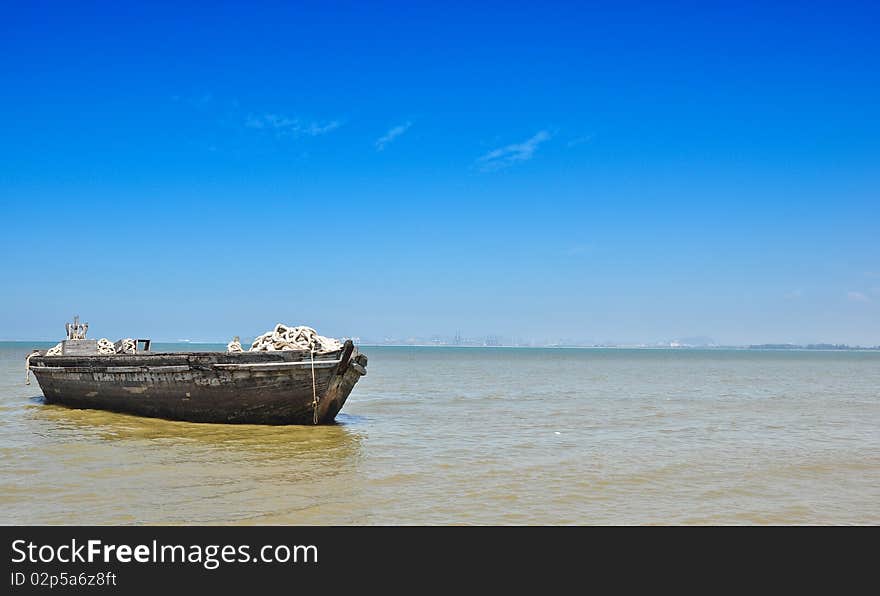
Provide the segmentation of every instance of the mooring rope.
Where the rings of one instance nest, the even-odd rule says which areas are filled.
[[[39,355],[39,351],[34,349],[26,358],[26,385],[30,385],[30,359],[35,356]]]
[[[314,350],[310,350],[311,364],[312,385],[313,393],[313,419],[314,425],[318,425],[318,407],[319,403],[316,390],[316,381],[314,363]]]

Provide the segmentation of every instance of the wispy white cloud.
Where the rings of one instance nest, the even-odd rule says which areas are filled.
[[[532,158],[539,145],[543,143],[551,138],[551,134],[545,130],[541,130],[529,139],[521,143],[512,144],[491,151],[482,156],[476,161],[476,165],[483,171],[492,171],[504,168],[519,162],[527,161]]]
[[[387,131],[385,135],[384,135],[375,142],[376,151],[380,151],[384,150],[385,146],[392,141],[406,132],[411,127],[412,123],[407,121],[406,123],[396,126]]]
[[[855,291],[850,291],[847,295],[848,300],[854,302],[870,302],[871,300],[867,295],[861,292]]]
[[[342,122],[335,120],[333,120],[322,125],[315,122],[309,124],[304,130],[307,135],[312,136],[316,136],[328,133],[340,127]]]
[[[272,113],[266,113],[259,115],[249,114],[245,121],[245,126],[249,128],[271,131],[280,136],[318,136],[333,131],[341,126],[341,122],[335,120],[324,123],[314,122],[305,122],[300,119]]]

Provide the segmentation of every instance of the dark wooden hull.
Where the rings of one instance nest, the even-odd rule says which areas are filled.
[[[316,424],[332,422],[365,369],[367,360],[349,341],[341,350],[315,356],[313,361],[308,351],[251,352],[150,353],[78,356],[35,356],[30,359],[30,367],[38,381],[47,402],[79,408],[94,408],[183,421],[223,423],[284,424]]]

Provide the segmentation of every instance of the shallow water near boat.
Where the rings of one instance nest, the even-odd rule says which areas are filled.
[[[794,351],[447,348],[361,347],[370,359],[369,374],[358,383],[335,425],[318,427],[191,424],[43,404],[38,384],[24,386],[24,357],[32,344],[0,342],[0,524],[395,524],[880,523],[880,352]],[[192,345],[153,347],[186,350]]]

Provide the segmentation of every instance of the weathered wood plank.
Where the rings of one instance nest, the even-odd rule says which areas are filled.
[[[315,360],[314,362],[308,361],[277,363],[257,363],[235,364],[214,364],[213,368],[224,370],[285,370],[304,367],[309,368],[313,365],[316,369],[334,367],[342,361],[338,360]]]

